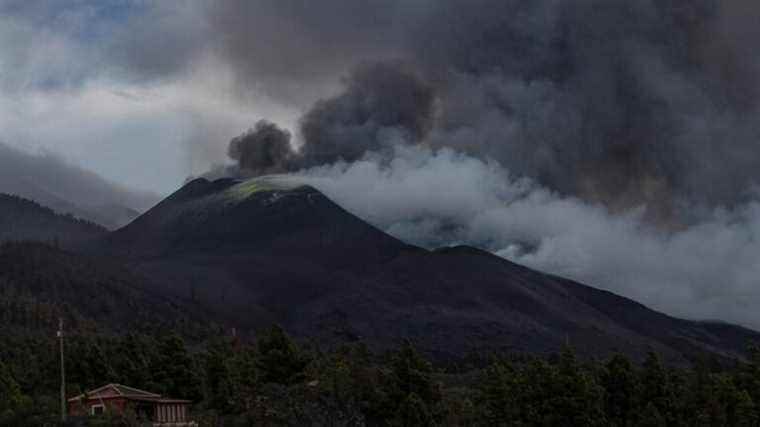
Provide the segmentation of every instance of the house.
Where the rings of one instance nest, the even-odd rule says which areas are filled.
[[[98,388],[68,399],[68,412],[70,416],[77,417],[98,415],[108,413],[119,415],[124,413],[127,409],[131,409],[142,419],[150,421],[154,427],[170,426],[175,427],[186,427],[197,426],[197,423],[188,420],[188,412],[192,401],[166,398],[158,394],[118,384],[108,384]]]

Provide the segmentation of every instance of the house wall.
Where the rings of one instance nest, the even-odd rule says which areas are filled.
[[[122,414],[125,410],[127,403],[126,399],[122,398],[109,398],[105,399],[89,399],[78,402],[68,402],[68,413],[72,416],[87,416],[91,415],[93,406],[98,405],[105,405],[106,411],[118,414]]]
[[[159,422],[185,422],[187,418],[188,410],[189,405],[181,403],[161,403],[156,406],[155,420]]]

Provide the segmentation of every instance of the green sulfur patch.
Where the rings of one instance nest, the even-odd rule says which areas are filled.
[[[266,176],[250,179],[233,186],[227,190],[227,194],[237,200],[244,200],[253,195],[259,192],[264,191],[289,190],[297,186],[280,177],[274,176]]]
[[[246,181],[235,185],[229,189],[228,188],[228,193],[233,197],[237,199],[241,200],[245,199],[258,192],[263,191],[273,190],[275,188],[271,188],[263,183],[259,182],[255,179],[250,180]]]

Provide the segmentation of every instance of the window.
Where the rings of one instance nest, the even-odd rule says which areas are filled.
[[[105,411],[105,406],[102,404],[96,404],[91,407],[91,415],[102,415]]]

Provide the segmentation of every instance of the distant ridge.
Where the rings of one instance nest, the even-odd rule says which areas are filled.
[[[104,227],[88,221],[76,218],[68,214],[58,214],[51,209],[29,200],[14,195],[0,194],[0,242],[7,241],[18,241],[22,240],[39,241],[68,245],[105,235],[107,231]]]
[[[0,193],[13,194],[39,203],[59,213],[70,214],[96,223],[110,229],[115,229],[128,223],[157,201],[158,197],[154,195],[133,191],[106,180],[96,174],[70,164],[54,155],[46,154],[32,154],[0,142]]]

